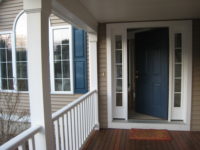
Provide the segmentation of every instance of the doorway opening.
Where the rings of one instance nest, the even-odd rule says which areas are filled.
[[[169,29],[164,27],[161,28],[136,28],[127,30],[127,50],[128,57],[127,61],[128,67],[128,119],[141,120],[168,120],[168,105],[169,99],[168,101],[169,85]]]

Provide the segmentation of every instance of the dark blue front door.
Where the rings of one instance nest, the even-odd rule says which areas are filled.
[[[168,63],[169,57],[169,33],[168,28],[162,28],[158,29],[153,29],[149,31],[137,33],[135,36],[136,63],[135,68],[136,66],[136,110],[137,112],[146,114],[165,119],[169,118],[168,117],[168,68],[169,61]]]

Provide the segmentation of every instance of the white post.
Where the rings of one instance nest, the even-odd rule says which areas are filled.
[[[53,136],[53,131],[54,133],[53,127],[51,110],[50,87],[50,82],[49,59],[49,40],[48,42],[49,37],[48,32],[49,34],[49,17],[51,9],[51,0],[24,0],[24,9],[27,14],[27,38],[28,60],[28,67],[29,89],[30,110],[31,118],[31,126],[38,125],[42,126],[42,131],[37,135],[35,140],[36,146],[36,150],[55,150],[55,146]]]
[[[99,111],[98,106],[99,108],[98,103],[98,73],[97,66],[98,68],[97,63],[97,35],[95,34],[90,33],[88,34],[89,44],[89,70],[90,86],[90,91],[95,90],[97,90],[97,93],[95,95],[95,120],[96,128],[98,131],[99,127]]]

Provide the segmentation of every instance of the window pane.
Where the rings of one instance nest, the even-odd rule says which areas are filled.
[[[27,78],[27,63],[25,62],[17,62],[17,78]]]
[[[56,45],[55,49],[54,50],[54,60],[61,60],[61,45]]]
[[[175,52],[175,62],[177,63],[181,63],[182,59],[182,50],[180,49],[176,49]]]
[[[27,16],[25,13],[18,19],[16,27],[16,48],[25,48],[26,50],[27,42]]]
[[[69,61],[63,61],[63,78],[70,78],[70,68]]]
[[[11,49],[7,49],[7,61],[12,61],[12,50]]]
[[[7,63],[8,71],[8,78],[13,78],[12,63]]]
[[[17,50],[16,53],[17,56],[16,57],[17,61],[27,61],[26,49],[22,48],[17,48],[19,49],[15,49]]]
[[[9,90],[13,90],[13,79],[8,79],[8,88]]]
[[[70,85],[70,80],[68,79],[63,79],[63,90],[66,91],[70,91],[71,90]]]
[[[69,42],[70,36],[71,36],[68,28],[62,28],[58,29],[54,29],[53,32],[54,51],[54,69],[55,87],[55,91],[70,91],[70,62],[69,57],[70,59],[69,52]]]
[[[122,93],[116,93],[116,106],[122,106]]]
[[[62,91],[62,79],[55,79],[55,91]]]
[[[116,82],[116,91],[118,92],[122,92],[122,79],[117,79]]]
[[[6,42],[3,35],[0,35],[0,48],[5,48]]]
[[[62,59],[69,59],[69,45],[63,45],[62,48]]]
[[[175,48],[181,48],[182,46],[182,38],[181,40],[182,36],[181,33],[176,33],[175,36]]]
[[[1,63],[1,77],[3,78],[7,78],[7,64],[5,63]]]
[[[55,45],[62,44],[68,44],[68,42],[69,36],[70,36],[68,31],[70,30],[66,29],[54,29],[53,32],[53,37],[54,35],[53,40],[54,38],[54,43]]]
[[[28,91],[28,81],[25,79],[18,79],[17,82],[19,92],[20,91]]]
[[[175,67],[175,77],[181,77],[181,66],[182,68],[181,64],[176,64]]]
[[[6,50],[4,49],[0,49],[0,56],[1,54],[0,58],[1,60],[0,59],[1,62],[5,62],[6,60]]]
[[[118,78],[122,78],[122,65],[117,65],[116,68],[116,77]]]
[[[122,63],[122,51],[121,50],[117,50],[116,53],[116,63]]]
[[[118,36],[115,36],[115,42],[116,40],[115,44],[115,48],[118,49],[122,49],[122,37],[120,35],[116,35]]]
[[[8,90],[7,85],[7,79],[3,79],[1,80],[2,82],[2,89],[6,90],[7,88]]]
[[[175,92],[181,92],[181,79],[175,79]]]
[[[63,41],[62,39],[62,44],[69,44],[69,40],[68,39],[64,39]]]
[[[54,68],[55,78],[62,78],[62,74],[61,65],[61,61],[55,61],[54,64]]]
[[[180,107],[181,105],[181,94],[175,94],[174,101],[174,107]]]

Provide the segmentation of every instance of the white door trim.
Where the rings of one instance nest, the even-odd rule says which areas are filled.
[[[127,31],[128,28],[137,28],[160,27],[167,27],[169,28],[170,38],[169,37],[170,42],[169,49],[170,53],[169,58],[169,107],[168,120],[171,124],[165,122],[163,128],[170,129],[171,129],[171,126],[172,122],[170,122],[172,118],[172,114],[171,114],[173,107],[172,109],[173,101],[173,81],[174,83],[173,76],[173,67],[174,69],[173,63],[173,55],[174,49],[173,42],[171,41],[174,31],[177,27],[183,28],[183,30],[187,30],[183,33],[187,36],[182,37],[184,38],[182,39],[187,38],[188,44],[183,44],[185,51],[184,49],[183,58],[183,65],[184,65],[182,73],[183,73],[183,83],[182,81],[183,93],[184,93],[183,97],[184,105],[183,103],[184,111],[183,124],[177,123],[179,124],[174,124],[177,125],[177,129],[179,129],[188,130],[190,129],[191,111],[191,100],[192,78],[192,23],[191,19],[186,21],[165,21],[145,22],[123,23],[119,23],[107,24],[107,79],[107,100],[108,108],[107,106],[108,112],[108,127],[111,128],[117,128],[117,127],[121,128],[122,123],[119,123],[115,121],[113,121],[113,103],[112,105],[113,97],[113,82],[112,75],[113,77],[112,66],[112,55],[111,42],[112,32],[117,29],[123,29],[123,31]],[[163,125],[163,123],[156,123],[156,125],[153,124],[155,123],[147,123],[143,124],[134,122],[134,123],[123,122],[123,127],[137,126],[141,128],[145,127],[146,125],[150,125],[147,127],[157,128],[157,125]]]

